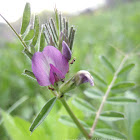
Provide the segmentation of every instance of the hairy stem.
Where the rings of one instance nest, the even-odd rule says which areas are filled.
[[[128,54],[127,56],[126,54],[122,61],[115,73],[111,82],[106,91],[102,101],[98,110],[96,113],[96,116],[93,124],[90,132],[90,137],[94,136],[93,135],[98,121],[101,113],[104,105],[109,94],[111,89],[115,82],[117,78],[118,74],[122,68],[124,64],[128,58]]]
[[[70,116],[79,129],[86,138],[89,139],[91,138],[88,133],[81,124],[78,120],[77,118],[72,111],[66,101],[64,97],[62,98],[60,98],[60,100],[63,105]]]

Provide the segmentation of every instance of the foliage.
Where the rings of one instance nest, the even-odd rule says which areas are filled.
[[[139,69],[140,68],[139,59],[136,54],[138,53],[139,47],[136,48],[140,41],[139,36],[139,16],[140,3],[139,2],[132,4],[125,5],[116,10],[103,12],[101,11],[96,12],[95,15],[82,15],[78,17],[71,17],[70,22],[76,25],[77,29],[75,47],[73,51],[77,61],[71,66],[71,73],[68,77],[79,70],[88,68],[91,72],[94,78],[95,86],[91,89],[85,89],[85,85],[83,85],[79,88],[73,90],[68,93],[69,96],[73,96],[69,101],[70,106],[80,121],[87,130],[88,131],[88,127],[91,127],[95,118],[95,113],[98,109],[103,98],[122,60],[123,60],[124,54],[132,53],[121,68],[117,73],[115,81],[110,89],[109,96],[106,100],[104,108],[99,118],[100,119],[95,130],[95,137],[112,138],[118,138],[122,139],[127,138],[123,135],[125,134],[129,140],[137,140],[139,132],[139,121],[135,121],[140,118],[139,109],[140,103],[135,99],[140,97],[138,94],[139,92],[139,87],[138,83],[140,82]],[[29,99],[15,110],[12,114],[20,116],[30,121],[34,116],[43,106],[46,102],[43,98],[47,100],[50,98],[49,91],[46,95],[46,88],[39,88],[34,80],[26,78],[21,74],[25,68],[30,69],[30,64],[21,52],[22,46],[17,43],[7,43],[5,47],[1,48],[0,54],[1,62],[0,60],[1,70],[0,74],[1,78],[0,90],[1,88],[0,99],[0,107],[5,110],[6,110],[19,99],[25,95],[29,96]],[[15,140],[20,138],[29,139],[64,139],[80,137],[83,137],[76,128],[71,128],[75,126],[64,110],[57,101],[54,108],[43,123],[33,133],[31,137],[29,131],[30,123],[20,118],[11,116],[5,112],[1,113],[4,119],[3,124],[0,129],[0,134],[3,140],[7,140],[9,137]],[[39,38],[35,34],[35,30],[28,28],[23,37],[27,45],[31,43],[38,46],[36,39],[32,40],[31,38]],[[4,131],[4,127],[8,135],[8,137]],[[35,28],[39,29],[38,23]],[[42,96],[37,96],[40,92]],[[135,82],[135,87],[133,83],[133,82]],[[100,59],[97,57],[101,56]]]

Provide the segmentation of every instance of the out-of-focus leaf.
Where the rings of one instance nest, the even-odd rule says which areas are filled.
[[[54,97],[48,101],[41,110],[34,120],[31,125],[30,130],[32,132],[40,125],[47,116],[51,110],[55,103],[57,99],[58,98]]]
[[[95,113],[95,109],[91,104],[84,100],[79,98],[74,98],[76,99],[72,100],[73,105],[77,107],[79,109],[86,112],[91,113]]]
[[[24,96],[21,98],[12,105],[7,111],[8,114],[9,112],[9,114],[13,111],[19,106],[23,103],[28,99],[28,96]],[[3,120],[2,118],[0,121],[0,126],[2,124]]]
[[[123,134],[118,131],[110,129],[96,129],[95,132],[96,135],[106,139],[113,139],[116,140],[114,139],[124,140],[128,138]]]
[[[32,39],[34,36],[34,29],[30,29],[29,33],[27,35],[24,40],[24,41],[28,41]]]
[[[28,3],[26,3],[24,10],[22,21],[21,31],[21,35],[23,35],[25,32],[30,22],[31,15],[31,11],[30,4]]]
[[[59,20],[58,11],[59,10],[55,9],[55,18],[57,31],[59,34]],[[59,35],[58,34],[58,36],[59,36]]]
[[[72,127],[78,127],[76,125],[70,117],[66,115],[62,115],[59,119],[60,122],[65,125]],[[89,126],[84,122],[80,120],[79,121],[85,128],[89,128]]]
[[[111,91],[114,93],[119,92],[123,92],[133,87],[134,85],[135,87],[135,83],[129,82],[122,82],[120,83],[119,83],[115,85],[111,88]]]
[[[138,101],[136,99],[125,97],[111,97],[107,99],[106,103],[118,105],[123,105],[129,103],[135,103]]]
[[[104,65],[104,66],[110,70],[110,71],[114,73],[115,72],[115,68],[113,66],[105,56],[100,56],[101,61]]]
[[[4,127],[6,130],[8,134],[12,140],[34,140],[43,139],[41,140],[47,139],[46,131],[44,131],[44,129],[40,127],[33,135],[30,135],[30,133],[29,129],[30,123],[22,119],[17,117],[13,117],[7,113],[6,112],[2,112],[3,121]]]
[[[94,78],[95,79],[97,80],[102,84],[106,86],[107,84],[107,83],[101,76],[96,73],[92,71],[90,71],[90,72]]]
[[[139,140],[140,138],[140,119],[136,121],[133,126],[132,131],[134,140]]]
[[[123,68],[122,68],[118,74],[118,76],[120,76],[125,73],[127,73],[132,70],[133,67],[134,69],[135,64],[128,64],[128,65]]]
[[[124,114],[120,113],[121,112],[110,111],[106,111],[100,114],[100,119],[106,121],[114,121],[123,120],[124,118]]]
[[[94,99],[102,98],[102,97],[104,94],[100,91],[96,89],[92,89],[90,88],[86,90],[85,89],[84,94],[88,97]]]
[[[34,37],[30,46],[33,47],[36,45],[38,39],[39,33],[39,19],[38,15],[35,15],[34,27],[35,33]]]
[[[43,31],[41,34],[40,40],[40,44],[39,51],[41,51],[42,52],[45,46],[45,37]]]

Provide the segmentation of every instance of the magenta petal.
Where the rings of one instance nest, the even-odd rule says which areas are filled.
[[[52,85],[55,85],[53,84],[61,79],[65,78],[65,76],[63,75],[61,71],[59,71],[56,67],[51,64],[50,65],[50,78],[49,78]]]
[[[69,68],[69,65],[67,60],[66,59],[61,53],[58,49],[52,46],[47,46],[46,48],[45,46],[43,53],[46,58],[47,59],[49,64],[53,64],[58,70],[62,72],[63,76],[64,75],[68,72]]]
[[[49,68],[50,70],[49,66],[50,67],[47,61],[42,52],[37,52],[33,55],[32,60],[32,70],[40,86],[47,86],[51,84],[49,80],[49,70],[50,72]]]
[[[71,51],[69,47],[65,41],[63,41],[62,44],[62,53],[65,58],[69,61],[71,58]]]
[[[68,71],[69,69],[69,65],[67,59],[63,56],[59,50],[52,46],[48,46],[44,48],[43,52],[37,52],[33,55],[32,60],[32,70],[39,84],[39,85],[43,86],[47,86],[53,84],[59,80],[65,77],[65,75]]]

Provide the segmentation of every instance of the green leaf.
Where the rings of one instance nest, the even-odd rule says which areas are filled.
[[[107,68],[112,72],[114,73],[115,72],[115,68],[113,66],[105,56],[100,56],[100,58],[102,62],[105,66]]]
[[[40,40],[40,44],[39,51],[42,52],[45,46],[45,37],[43,31],[41,34]]]
[[[91,113],[95,113],[95,109],[91,104],[84,100],[79,98],[74,98],[76,99],[72,100],[73,105],[77,107],[79,109],[86,112]]]
[[[15,110],[17,108],[29,98],[26,96],[24,96],[17,101],[10,107],[9,108],[7,111],[8,115],[9,114]],[[3,119],[0,120],[0,126],[3,122]]]
[[[107,82],[100,76],[96,73],[92,71],[90,71],[90,72],[94,78],[95,79],[97,80],[102,84],[106,86],[107,84]]]
[[[25,48],[23,51],[26,55],[26,56],[32,60],[32,58],[33,54],[29,52],[29,50]]]
[[[116,139],[123,140],[128,138],[123,134],[118,131],[110,129],[96,129],[95,132],[96,135],[106,139],[114,139],[114,140]]]
[[[29,33],[28,33],[24,39],[24,41],[31,41],[29,40],[33,39],[34,35],[35,34],[34,29],[30,29]]]
[[[107,99],[106,103],[118,105],[122,105],[130,103],[135,103],[138,101],[136,99],[125,97],[111,97]]]
[[[30,4],[28,3],[26,3],[23,14],[22,23],[21,30],[21,34],[22,36],[25,32],[30,22],[31,14]]]
[[[123,92],[135,86],[135,84],[131,82],[122,82],[120,83],[119,83],[115,85],[111,88],[111,91],[114,93],[119,92]]]
[[[29,129],[30,123],[22,119],[17,117],[13,117],[7,113],[2,111],[3,125],[8,134],[9,138],[10,137],[9,139],[14,140],[37,140],[41,139],[43,140],[47,139],[46,131],[41,127],[35,132],[34,133],[33,135],[30,135],[30,133]]]
[[[28,70],[24,70],[24,73],[22,74],[24,74],[31,78],[36,79],[35,75],[33,74],[34,73]]]
[[[124,118],[124,114],[120,113],[121,112],[110,111],[106,111],[100,114],[100,119],[106,121],[114,121],[123,120]]]
[[[134,69],[135,64],[131,63],[133,64],[129,64],[123,68],[122,68],[118,74],[118,76],[120,76],[125,73],[127,73],[132,70],[133,67]]]
[[[96,89],[90,89],[92,88],[85,90],[84,93],[87,97],[94,99],[102,98],[102,97],[104,94],[100,91]]]
[[[58,34],[59,37],[59,18],[58,11],[59,10],[55,9],[55,16],[56,26]]]
[[[133,136],[134,140],[139,140],[140,138],[140,119],[136,121],[133,126],[132,131]]]
[[[68,126],[77,128],[77,126],[76,125],[70,117],[66,115],[62,115],[59,119],[59,121],[63,124]],[[79,121],[85,128],[89,128],[89,126],[84,122],[80,120]]]
[[[38,15],[35,15],[34,27],[35,33],[34,37],[30,46],[33,47],[36,45],[38,39],[39,33],[39,19]]]
[[[55,103],[57,99],[58,98],[54,97],[48,101],[41,110],[34,120],[31,125],[30,130],[32,132],[40,125],[47,116],[51,110]]]

